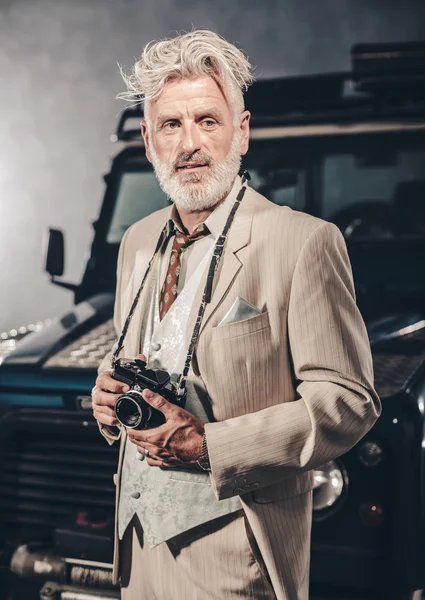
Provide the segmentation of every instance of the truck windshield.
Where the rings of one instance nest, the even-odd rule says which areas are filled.
[[[119,244],[126,230],[134,223],[155,211],[165,207],[169,204],[167,197],[162,191],[159,186],[152,170],[135,170],[123,172],[121,176],[116,200],[107,236],[107,244]]]
[[[382,143],[377,147],[365,147],[355,152],[333,153],[323,157],[321,172],[322,186],[321,217],[337,224],[347,237],[357,236],[379,238],[410,237],[425,237],[425,148],[392,148]]]
[[[399,134],[391,134],[385,138],[356,135],[330,137],[308,141],[299,138],[293,147],[285,140],[252,141],[251,148],[243,163],[251,175],[250,185],[277,205],[287,205],[296,210],[307,212],[335,223],[346,237],[366,237],[376,239],[406,237],[425,237],[425,145],[423,137],[412,139]],[[108,245],[118,245],[130,225],[155,211],[167,206],[170,202],[160,188],[153,172],[142,160],[138,163],[134,159],[121,172],[117,185],[116,195],[106,239]]]
[[[165,207],[169,204],[168,199],[159,186],[153,171],[147,170],[143,165],[140,168],[122,172],[118,185],[116,199],[106,239],[108,244],[119,244],[125,232],[132,224],[155,211]],[[288,205],[299,210],[304,208],[304,170],[279,165],[279,154],[266,168],[257,164],[249,169],[251,177],[251,186],[265,195],[273,202],[280,205]]]

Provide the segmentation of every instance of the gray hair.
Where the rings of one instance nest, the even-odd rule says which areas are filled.
[[[148,111],[149,101],[158,97],[168,81],[177,79],[201,77],[207,75],[213,77],[219,85],[232,108],[236,118],[243,112],[244,108],[243,94],[254,79],[251,65],[241,50],[217,34],[209,30],[196,29],[176,37],[159,41],[152,41],[145,47],[140,58],[135,64],[131,72],[127,74],[120,68],[122,76],[127,86],[127,91],[120,94],[116,97],[135,102],[145,102],[145,116]]]

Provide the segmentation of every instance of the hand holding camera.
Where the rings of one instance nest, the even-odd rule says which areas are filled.
[[[147,369],[145,357],[140,355],[133,360],[122,358],[115,361],[112,374],[114,379],[130,386],[130,391],[118,398],[115,405],[115,416],[121,424],[130,429],[144,429],[158,426],[165,422],[165,418],[162,412],[157,410],[144,400],[142,393],[146,388],[154,393],[159,394],[169,402],[184,408],[186,396],[177,394],[177,386],[171,382],[170,375],[166,371],[159,369]]]
[[[145,355],[138,355],[134,360],[120,359],[115,365],[113,373],[105,372],[98,376],[92,395],[94,416],[101,423],[108,426],[115,426],[120,423],[126,427],[128,439],[137,445],[139,451],[147,456],[147,462],[150,466],[198,468],[197,462],[202,450],[202,440],[204,432],[204,423],[183,408],[181,401],[177,399],[169,380],[169,375],[164,371],[146,369]]]
[[[197,462],[202,452],[202,442],[204,431],[204,423],[196,417],[181,407],[170,402],[160,395],[145,389],[142,393],[143,400],[157,411],[161,412],[165,420],[163,424],[153,428],[143,429],[127,429],[127,435],[129,440],[138,446],[138,450],[147,456],[147,462],[150,466],[193,468],[200,470]]]
[[[102,373],[97,377],[95,386],[92,391],[92,399],[93,415],[98,422],[109,427],[117,426],[119,423],[115,415],[115,405],[118,398],[131,389],[127,384],[113,379],[110,370]]]

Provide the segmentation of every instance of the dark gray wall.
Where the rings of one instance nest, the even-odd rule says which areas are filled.
[[[113,98],[122,88],[117,62],[129,66],[147,41],[196,26],[212,28],[247,51],[259,77],[345,69],[349,67],[349,48],[354,42],[415,40],[425,38],[425,2],[421,0],[388,1],[356,0],[149,0],[16,0],[0,0],[0,270],[1,276],[0,331],[54,315],[71,305],[72,295],[51,285],[42,270],[41,246],[43,234],[49,225],[63,228],[67,241],[66,279],[76,281],[80,279],[91,240],[91,223],[98,213],[103,191],[101,176],[108,167],[111,148],[109,137],[123,104]]]

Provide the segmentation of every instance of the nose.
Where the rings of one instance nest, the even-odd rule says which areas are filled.
[[[191,154],[200,149],[201,144],[200,141],[200,137],[198,129],[195,123],[187,123],[183,125],[182,130],[181,147],[183,151],[187,154]]]

